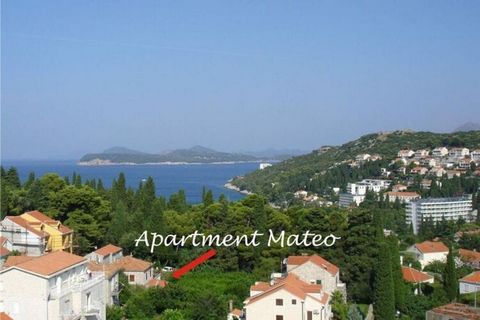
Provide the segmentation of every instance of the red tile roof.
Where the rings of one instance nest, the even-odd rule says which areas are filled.
[[[40,231],[32,227],[27,220],[24,219],[19,216],[6,216],[5,219],[7,219],[20,226],[24,228],[30,232],[33,233],[42,238],[48,237],[49,236],[46,232],[42,231]]]
[[[89,262],[87,267],[90,271],[95,272],[103,272],[105,275],[107,279],[111,279],[114,275],[120,272],[121,268],[120,266],[114,263],[110,264],[101,264],[93,262]]]
[[[8,239],[6,237],[2,236],[0,236],[0,246],[2,246]]]
[[[480,283],[480,271],[476,271],[460,279],[460,281],[464,282],[475,283]]]
[[[117,253],[123,250],[122,249],[122,248],[111,244],[107,244],[106,246],[100,248],[93,252],[97,254],[97,255],[104,256],[111,254]]]
[[[16,268],[44,276],[49,276],[63,270],[86,261],[84,257],[79,256],[62,251],[57,251],[41,256],[32,258],[26,261],[18,263],[12,266],[12,268]],[[10,256],[6,261],[10,260]]]
[[[288,274],[286,278],[277,279],[275,283],[268,289],[263,292],[253,296],[254,297],[247,298],[246,304],[250,304],[262,299],[280,290],[285,290],[301,299],[304,299],[308,296],[313,299],[321,303],[324,303],[324,301],[328,301],[328,296],[325,297],[325,292],[320,300],[309,294],[312,293],[321,293],[322,286],[314,284],[309,284],[301,280],[296,276],[292,274]]]
[[[426,282],[434,278],[428,274],[417,270],[410,267],[402,266],[402,269],[403,279],[408,282],[413,283],[421,283]]]
[[[113,263],[118,265],[119,267],[125,271],[130,272],[144,272],[148,270],[148,269],[152,267],[152,263],[139,259],[135,258],[131,256],[126,256]]]
[[[165,280],[161,280],[152,278],[152,279],[149,280],[146,285],[148,287],[157,287],[164,288],[168,283],[169,282]]]
[[[460,320],[480,320],[480,309],[469,306],[464,304],[456,303],[451,303],[446,305],[435,308],[426,313],[433,313],[437,314],[446,315],[451,319]]]
[[[3,257],[9,254],[10,252],[11,251],[6,248],[2,246],[0,246],[0,257]]]
[[[328,271],[330,274],[335,275],[339,272],[339,268],[333,264],[321,257],[315,254],[316,255],[308,256],[289,256],[287,260],[287,265],[296,265],[298,266],[310,261]]]
[[[5,268],[9,267],[34,259],[34,257],[28,256],[9,256],[5,262],[4,265]]]
[[[0,312],[0,320],[15,320],[9,316],[9,315],[4,312]]]
[[[240,318],[242,314],[242,310],[238,309],[234,308],[236,309],[234,309],[229,313],[237,317],[238,318]]]
[[[270,284],[266,282],[258,282],[256,283],[250,287],[250,290],[253,291],[260,291],[262,292],[268,290],[270,288]]]
[[[480,252],[464,249],[459,249],[459,255],[462,260],[466,262],[479,262],[480,260]]]
[[[423,241],[425,242],[415,244],[415,246],[420,252],[425,253],[431,253],[448,252],[449,250],[447,246],[442,242],[438,241]]]
[[[57,222],[54,219],[40,212],[35,210],[36,211],[32,211],[26,212],[23,214],[27,214],[42,222]]]
[[[401,191],[397,192],[390,191],[390,192],[385,193],[389,196],[402,197],[420,197],[420,195],[418,193],[414,192],[405,192],[407,191],[399,192]]]

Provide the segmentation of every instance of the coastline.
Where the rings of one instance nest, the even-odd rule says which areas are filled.
[[[97,162],[77,162],[77,165],[82,166],[120,166],[124,165],[133,166],[143,166],[166,165],[223,165],[230,165],[246,163],[259,163],[266,162],[263,160],[255,160],[253,161],[237,161],[203,162],[172,162],[168,161],[164,162],[142,163],[124,162],[111,162],[107,161]]]
[[[254,193],[248,190],[242,190],[236,186],[231,183],[232,180],[230,179],[225,185],[224,183],[224,187],[227,189],[235,191],[245,195],[253,195]]]

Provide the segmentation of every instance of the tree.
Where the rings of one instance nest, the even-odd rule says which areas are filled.
[[[384,242],[380,244],[378,256],[378,260],[375,272],[374,293],[374,314],[376,319],[389,320],[395,319],[395,300],[394,285],[392,275],[391,259],[389,247],[387,243]]]
[[[456,299],[458,294],[458,280],[456,274],[453,249],[450,243],[449,248],[449,252],[447,256],[447,260],[443,277],[444,277],[443,282],[444,287],[448,300],[452,301]]]
[[[347,320],[348,318],[348,306],[344,301],[344,300],[343,296],[341,292],[337,290],[333,292],[331,300],[332,309],[333,317],[334,320]]]
[[[160,316],[158,319],[161,320],[184,320],[185,318],[182,312],[178,310],[174,309],[166,309]]]
[[[214,203],[213,193],[212,190],[208,190],[205,194],[203,198],[203,203],[205,207],[207,207],[212,204]]]
[[[403,279],[403,275],[400,262],[400,256],[398,246],[398,241],[396,237],[389,237],[388,241],[390,248],[392,275],[394,287],[395,301],[395,307],[400,310],[402,310],[404,306],[405,302],[406,287]]]

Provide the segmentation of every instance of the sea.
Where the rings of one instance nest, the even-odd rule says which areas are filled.
[[[63,177],[71,177],[73,173],[80,174],[83,181],[94,178],[102,179],[104,186],[110,187],[112,182],[122,171],[125,175],[128,186],[136,189],[141,181],[151,176],[155,183],[157,195],[168,197],[181,189],[185,190],[188,203],[195,204],[201,202],[203,187],[212,190],[215,198],[223,194],[231,201],[242,199],[244,195],[236,191],[223,187],[230,179],[256,170],[260,167],[258,162],[218,164],[178,164],[130,165],[81,166],[72,160],[2,160],[1,164],[6,169],[12,166],[16,167],[22,182],[26,180],[30,172],[34,172],[37,178],[47,173],[56,173]]]

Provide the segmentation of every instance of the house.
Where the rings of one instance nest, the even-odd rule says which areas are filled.
[[[9,255],[13,249],[13,246],[9,239],[5,238],[7,237],[0,236],[0,268],[2,265],[4,260],[6,259],[7,255]]]
[[[124,272],[127,277],[130,284],[141,285],[146,285],[153,277],[153,267],[152,263],[139,259],[135,258],[131,256],[126,256],[114,263]]]
[[[407,190],[407,186],[406,186],[402,184],[397,184],[393,186],[392,189],[393,192],[400,192],[405,191]]]
[[[390,191],[392,192],[386,192],[385,195],[386,197],[387,195],[390,202],[394,202],[398,199],[400,202],[404,202],[404,203],[419,199],[422,197],[417,193],[415,192],[405,192],[407,191],[401,192],[396,192]]]
[[[480,308],[476,308],[468,305],[457,303],[451,303],[446,305],[435,308],[426,312],[425,320],[480,320]]]
[[[444,168],[440,166],[437,166],[431,169],[430,168],[429,174],[430,174],[437,177],[443,177],[447,172]]]
[[[367,191],[371,191],[377,193],[383,190],[388,188],[390,186],[391,180],[373,179],[365,179],[355,183],[347,183],[346,193],[341,193],[339,196],[339,206],[348,207],[354,204],[358,205],[364,201]]]
[[[414,154],[414,158],[419,159],[427,157],[429,155],[429,151],[425,149],[419,149],[421,150],[416,150]]]
[[[412,168],[410,172],[413,174],[425,175],[428,171],[428,169],[424,167],[419,166],[415,166],[417,167]]]
[[[445,147],[438,147],[432,150],[432,156],[438,158],[443,157],[448,155],[448,149]]]
[[[358,162],[366,161],[370,159],[371,157],[371,155],[369,154],[360,154],[356,156],[355,159]]]
[[[322,285],[309,283],[303,281],[297,276],[289,273],[286,277],[273,280],[269,283],[259,282],[252,286],[250,292],[250,297],[244,301],[245,316],[247,320],[270,319],[278,320],[299,319],[311,320],[322,319],[331,319],[332,315],[330,303],[330,295],[322,290]]]
[[[445,262],[449,251],[448,247],[442,242],[438,241],[439,242],[431,241],[423,241],[425,242],[415,244],[407,249],[407,252],[410,252],[414,254],[415,258],[421,265],[422,269],[427,265],[434,261],[438,261]]]
[[[450,158],[463,158],[468,155],[470,153],[468,148],[453,148],[449,150],[449,154],[448,154]]]
[[[428,274],[429,273],[422,272],[410,267],[404,266],[402,266],[402,273],[404,281],[415,284],[424,283],[430,283],[430,284],[434,283],[434,277]]]
[[[447,170],[446,174],[448,179],[452,179],[454,177],[460,177],[462,174],[462,172],[458,170]]]
[[[464,249],[459,249],[459,258],[460,258],[462,262],[475,269],[480,269],[480,252]]]
[[[94,262],[98,263],[103,264],[107,263],[108,264],[118,261],[119,259],[123,257],[123,253],[122,248],[111,244],[107,244],[106,246],[102,247],[87,255],[87,259]]]
[[[294,193],[294,197],[297,198],[302,199],[308,196],[308,192],[303,190],[299,190]]]
[[[146,287],[150,288],[151,287],[157,287],[164,288],[168,285],[168,281],[154,278],[152,278],[147,282]]]
[[[432,181],[433,180],[427,179],[422,179],[422,181],[420,183],[420,187],[423,189],[430,189]]]
[[[12,245],[12,249],[26,255],[38,256],[42,255],[46,252],[61,250],[71,252],[73,247],[72,236],[73,238],[73,230],[65,226],[58,221],[54,220],[38,211],[31,211],[18,216],[6,216],[1,223],[0,235],[8,239]]]
[[[413,150],[407,149],[402,149],[404,150],[400,150],[397,155],[398,158],[408,158],[412,157],[415,153]]]
[[[471,168],[471,163],[473,163],[473,160],[469,158],[458,159],[457,164],[458,168],[461,169],[467,170]]]
[[[227,320],[239,320],[243,318],[243,311],[235,308],[236,309],[232,309],[227,316]]]
[[[420,164],[423,166],[432,167],[434,167],[437,163],[435,159],[431,157],[426,157],[420,160]]]
[[[104,284],[103,282],[104,290],[104,300],[107,305],[119,304],[119,297],[120,289],[119,275],[121,270],[119,266],[115,264],[101,264],[94,262],[90,261],[87,266],[89,271],[95,274],[103,274],[104,278]]]
[[[15,257],[9,257],[5,263],[7,267],[0,271],[0,290],[9,294],[2,294],[3,311],[15,320],[90,319],[102,320],[106,318],[106,311],[104,298],[103,285],[104,278],[102,274],[93,274],[87,270],[88,261],[83,257],[63,251],[55,251],[38,257],[22,257],[22,259],[10,259]]]
[[[470,157],[473,161],[478,162],[480,161],[480,149],[475,149],[477,150],[472,150],[470,154]]]
[[[480,291],[480,271],[476,271],[464,277],[459,280],[459,286],[460,294],[464,294],[469,293],[476,292]]]
[[[286,263],[286,267],[287,273],[296,275],[303,281],[308,283],[321,284],[324,291],[330,294],[337,290],[341,292],[346,298],[346,288],[345,284],[341,282],[339,277],[340,275],[339,268],[335,265],[326,260],[317,254],[309,256],[288,256]]]

